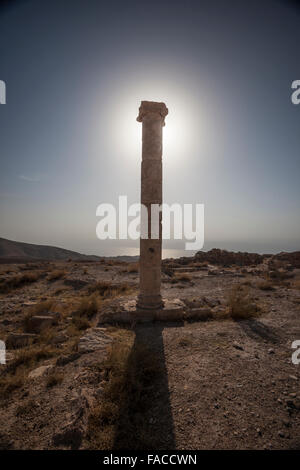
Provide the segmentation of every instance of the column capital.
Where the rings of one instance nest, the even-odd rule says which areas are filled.
[[[165,104],[166,103],[160,102],[146,101],[142,101],[140,106],[139,109],[139,114],[137,118],[137,122],[142,122],[144,117],[149,114],[160,116],[161,119],[162,117],[162,125],[166,124],[165,123],[165,117],[166,117],[168,113],[168,109]]]

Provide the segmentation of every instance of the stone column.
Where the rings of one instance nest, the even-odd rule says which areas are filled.
[[[151,239],[151,204],[162,204],[162,128],[165,123],[165,116],[169,113],[164,103],[146,101],[142,101],[139,110],[138,122],[142,122],[142,153],[141,176],[141,203],[148,209],[148,239],[140,238],[140,291],[137,303],[137,309],[150,311],[163,308],[163,304],[160,290],[161,286],[161,266],[162,242],[161,213],[159,220],[159,237],[155,239]],[[145,227],[145,222],[141,215],[141,235],[144,231]]]

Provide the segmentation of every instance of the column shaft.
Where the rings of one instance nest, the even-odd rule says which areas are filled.
[[[163,103],[142,102],[139,115],[138,120],[142,122],[142,153],[141,176],[141,203],[148,209],[148,239],[140,238],[140,291],[137,304],[137,308],[142,309],[157,309],[162,308],[163,304],[160,290],[161,286],[161,266],[162,244],[161,213],[160,215],[156,232],[158,232],[158,239],[151,238],[151,224],[155,222],[151,217],[151,206],[154,204],[162,205],[162,128],[164,124],[164,118],[168,111]],[[145,221],[141,217],[141,233],[143,233]]]

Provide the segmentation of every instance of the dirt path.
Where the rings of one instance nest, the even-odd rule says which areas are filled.
[[[291,350],[285,334],[277,328],[270,329],[264,319],[257,321],[250,320],[237,323],[225,322],[187,325],[183,328],[164,328],[163,333],[168,376],[169,392],[173,420],[176,448],[181,449],[285,449],[300,448],[300,427],[299,366],[291,364]]]

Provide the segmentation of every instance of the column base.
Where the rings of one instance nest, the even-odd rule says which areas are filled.
[[[164,307],[164,303],[160,294],[155,296],[139,294],[136,304],[136,309],[141,310],[147,312],[155,311],[156,310],[161,309]]]
[[[99,325],[107,323],[114,324],[122,324],[143,323],[157,321],[174,322],[183,321],[185,318],[186,305],[179,299],[163,299],[162,304],[164,306],[157,308],[149,308],[151,309],[140,308],[138,302],[135,300],[120,301],[115,309],[103,315],[100,320]]]

